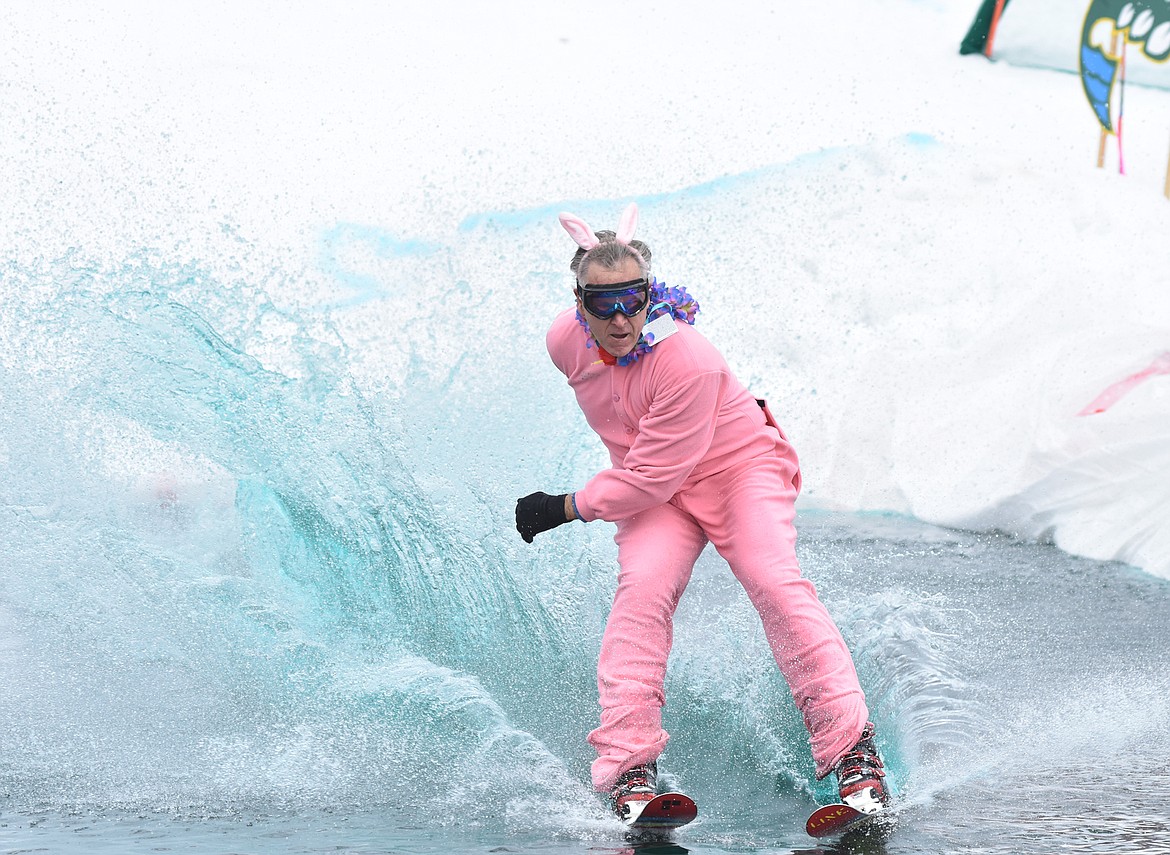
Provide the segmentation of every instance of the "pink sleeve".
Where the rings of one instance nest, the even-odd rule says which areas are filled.
[[[571,318],[572,309],[562,311],[553,322],[546,334],[546,348],[553,363],[567,377],[570,373],[570,353],[572,349],[568,335],[577,328],[576,320]]]
[[[717,414],[721,409],[728,385],[728,374],[715,370],[696,374],[680,372],[664,379],[662,391],[655,395],[648,412],[639,422],[637,436],[621,467],[604,471],[593,477],[575,496],[577,510],[584,522],[599,519],[613,521],[628,517],[666,502],[682,487],[683,483],[706,454],[712,442]]]

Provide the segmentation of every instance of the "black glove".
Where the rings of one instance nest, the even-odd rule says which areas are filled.
[[[568,522],[564,510],[566,494],[553,496],[542,492],[537,492],[517,500],[516,511],[516,528],[526,543],[532,543],[535,535],[554,528]]]

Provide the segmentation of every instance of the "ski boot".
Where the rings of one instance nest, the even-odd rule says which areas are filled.
[[[635,766],[623,773],[613,788],[611,795],[611,805],[615,815],[627,825],[633,823],[641,814],[647,803],[654,799],[657,791],[657,762],[651,762],[647,764]]]
[[[867,722],[860,739],[854,747],[842,757],[835,771],[837,776],[840,801],[863,813],[875,814],[886,809],[890,802],[890,795],[885,783],[885,769],[874,743],[875,727],[872,722]]]

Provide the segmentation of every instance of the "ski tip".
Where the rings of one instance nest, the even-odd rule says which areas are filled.
[[[694,800],[682,793],[665,793],[657,796],[646,804],[635,820],[626,826],[633,831],[654,830],[658,831],[674,829],[692,821],[697,817],[698,809]]]
[[[872,812],[861,811],[849,805],[838,803],[818,807],[806,821],[806,831],[810,836],[820,838],[848,835],[863,835],[870,837],[887,838],[897,827],[897,812],[891,805]]]
[[[806,832],[813,837],[826,837],[840,834],[859,824],[869,821],[875,815],[863,813],[845,804],[838,803],[822,806],[813,812],[806,822]]]

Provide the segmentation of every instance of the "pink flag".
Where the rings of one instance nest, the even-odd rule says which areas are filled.
[[[1134,388],[1155,375],[1170,375],[1170,351],[1161,354],[1145,369],[1116,382],[1108,387],[1081,411],[1076,415],[1083,416],[1102,413],[1110,409],[1113,405]]]

